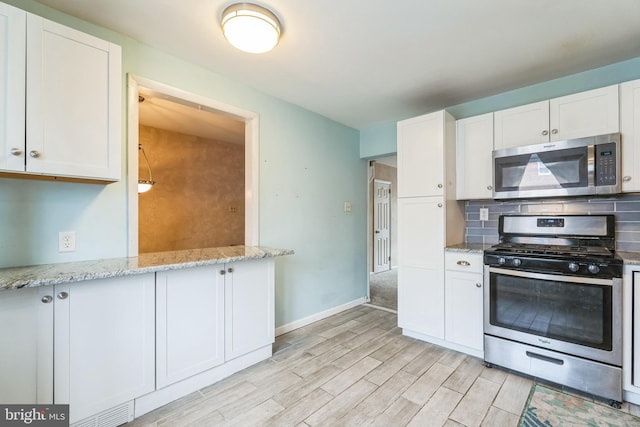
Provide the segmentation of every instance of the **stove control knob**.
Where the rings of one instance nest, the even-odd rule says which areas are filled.
[[[505,265],[506,263],[506,259],[503,257],[499,257],[498,262],[499,265]]]
[[[569,262],[568,269],[572,272],[577,272],[579,269],[579,265],[577,263],[573,262],[571,262],[570,264]]]
[[[588,267],[588,271],[593,274],[596,274],[600,272],[600,268],[596,265],[594,264],[590,264]]]
[[[516,258],[514,258],[512,262],[513,266],[517,267],[521,265],[522,263],[520,259]]]

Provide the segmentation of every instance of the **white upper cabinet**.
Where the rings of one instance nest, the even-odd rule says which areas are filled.
[[[620,85],[621,122],[622,146],[621,166],[622,172],[622,192],[640,192],[640,80],[634,81],[626,82]]]
[[[481,199],[490,199],[492,195],[492,168],[493,132],[493,113],[489,113],[456,121],[456,196],[458,200]]]
[[[619,132],[619,91],[618,84],[606,87],[557,98],[550,100],[550,140],[554,141]]]
[[[548,133],[549,119],[549,101],[543,101],[537,103],[525,105],[495,112],[494,115],[494,149],[508,148],[541,143],[549,141]]]
[[[12,171],[24,171],[25,113],[25,84],[26,26],[26,12],[0,2],[0,99],[4,100],[0,104],[0,146],[0,169]]]
[[[444,146],[443,142],[445,117],[446,111],[437,112],[398,122],[397,128],[398,176],[398,197],[415,197],[444,195],[445,178],[444,173]]]
[[[499,149],[582,137],[619,132],[618,84],[606,87],[544,101],[495,112],[494,117],[495,134],[494,139],[494,148]]]
[[[121,47],[10,6],[0,4],[0,37],[3,43],[0,49],[0,94],[5,102],[0,108],[0,121],[4,130],[0,144],[0,171],[93,180],[116,181],[121,178]]]

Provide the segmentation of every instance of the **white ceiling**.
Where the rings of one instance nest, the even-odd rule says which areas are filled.
[[[255,2],[268,7],[280,17],[284,31],[280,44],[270,53],[258,55],[246,54],[231,47],[222,36],[218,22],[222,10],[234,1],[217,0],[37,0],[44,4],[126,35],[174,55],[355,128],[363,128],[373,124],[405,118],[513,89],[640,56],[640,0],[268,0]]]

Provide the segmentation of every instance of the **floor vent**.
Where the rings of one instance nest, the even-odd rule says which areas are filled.
[[[131,401],[126,403],[110,409],[91,417],[87,418],[76,423],[71,424],[71,427],[115,427],[126,423],[134,419],[134,403]]]

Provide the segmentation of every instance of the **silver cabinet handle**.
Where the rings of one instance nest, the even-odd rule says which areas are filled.
[[[23,150],[18,148],[12,148],[10,151],[11,154],[15,156],[21,156],[23,154]]]
[[[490,184],[488,187],[487,185],[487,190],[492,190],[493,188]]]
[[[438,203],[437,205],[440,209],[443,205],[442,203]]]
[[[549,134],[548,130],[543,130],[542,133],[543,136],[547,136]]]
[[[482,284],[480,283],[476,283],[476,287],[479,288],[483,287],[482,286]]]
[[[29,153],[30,157],[34,158],[38,158],[41,155],[39,151],[35,150],[31,150]]]
[[[228,274],[229,273],[233,273],[234,271],[234,269],[230,267],[227,269]]]
[[[464,260],[459,260],[458,262],[457,260],[457,265],[464,266],[468,266],[471,264],[468,261]]]
[[[438,184],[437,187],[439,188],[443,188],[443,184]]]
[[[558,133],[558,129],[554,129],[550,132],[555,135],[556,134]]]
[[[66,292],[60,292],[57,296],[58,299],[63,300],[67,298],[68,298],[69,294]]]
[[[53,301],[53,297],[49,295],[45,295],[47,296],[43,296],[41,300],[43,304],[44,303],[47,304],[47,303],[51,303]]]
[[[624,176],[623,178],[623,182],[627,182],[631,181],[632,177],[630,176]]]
[[[224,270],[220,270],[219,273],[221,275],[225,275],[226,273],[227,272],[223,269]]]

